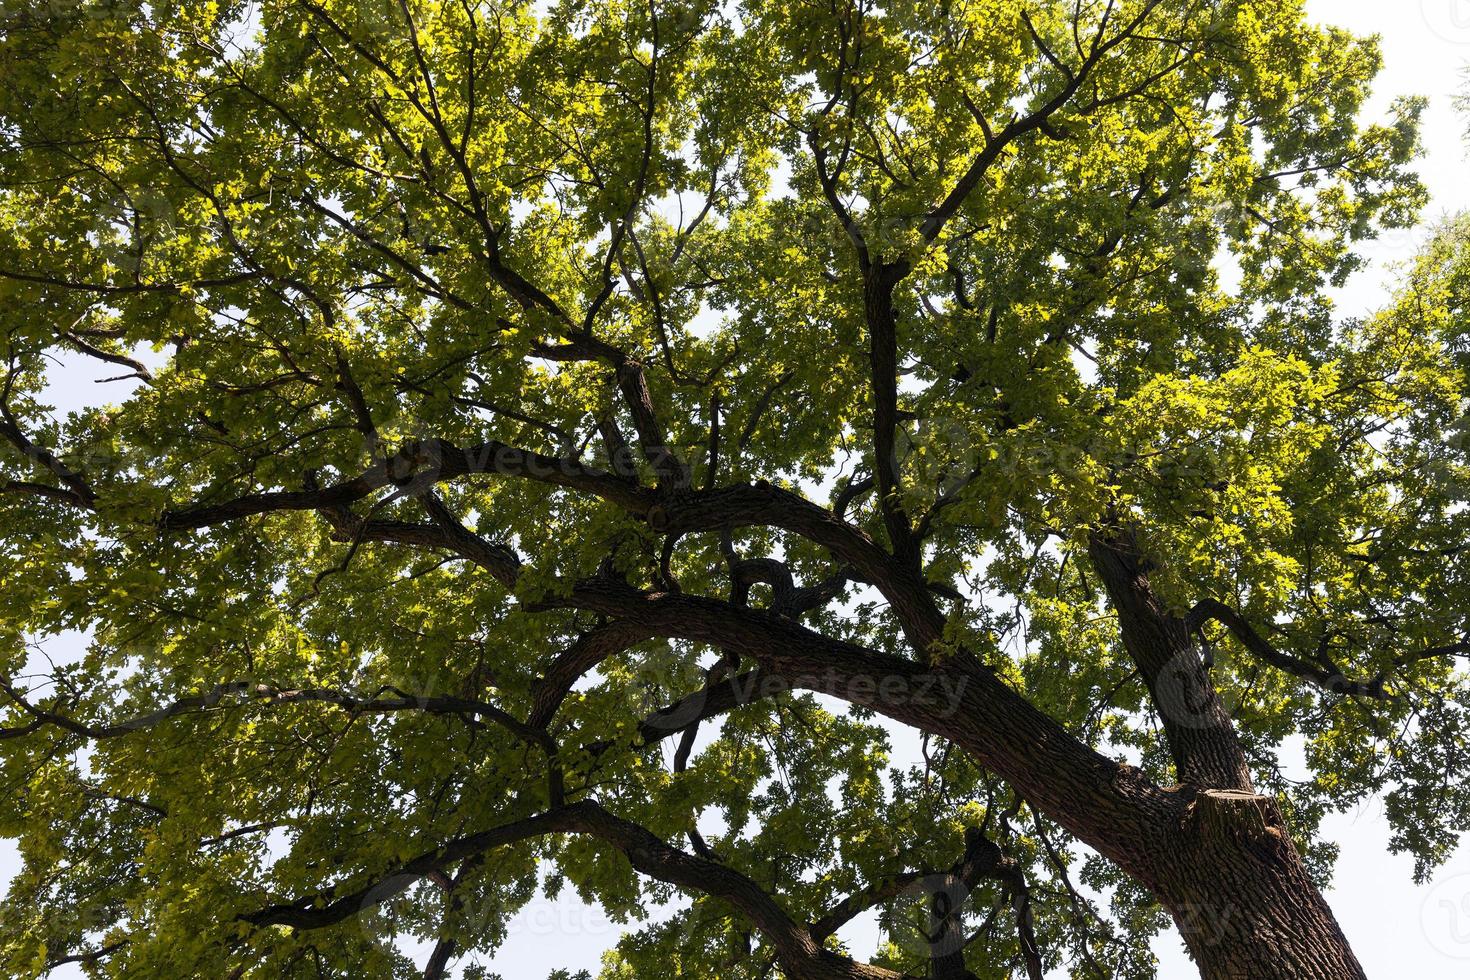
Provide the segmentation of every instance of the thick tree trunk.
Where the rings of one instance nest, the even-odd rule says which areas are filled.
[[[1231,716],[1219,698],[1206,665],[1181,618],[1172,614],[1154,593],[1147,578],[1148,563],[1127,533],[1114,538],[1094,537],[1088,553],[1118,616],[1122,642],[1146,683],[1160,719],[1180,783],[1177,833],[1170,829],[1157,860],[1153,892],[1170,911],[1205,980],[1350,980],[1365,976],[1328,906],[1307,874],[1273,798],[1254,794],[1247,763]]]
[[[1153,890],[1172,914],[1204,980],[1362,980],[1365,975],[1326,902],[1309,878],[1272,798],[1236,791],[1203,791],[1187,804],[1169,869]]]

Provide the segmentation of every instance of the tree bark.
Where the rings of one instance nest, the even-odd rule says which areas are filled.
[[[1157,878],[1151,889],[1171,914],[1204,980],[1352,980],[1365,976],[1327,904],[1307,874],[1274,799],[1254,793],[1249,770],[1231,715],[1223,704],[1184,619],[1173,614],[1154,593],[1147,578],[1148,564],[1130,534],[1092,537],[1088,553],[1117,614],[1122,642],[1145,681],[1158,714],[1181,787],[1178,826],[1157,858]]]
[[[613,581],[589,580],[539,608],[576,608],[609,616],[631,635],[680,638],[749,656],[761,669],[743,674],[838,697],[954,743],[1014,786],[1032,806],[1135,878],[1171,913],[1205,980],[1360,980],[1364,975],[1324,900],[1306,873],[1273,800],[1254,794],[1233,723],[1219,700],[1184,619],[1172,614],[1149,589],[1146,561],[1127,537],[1091,541],[1091,557],[1118,616],[1122,640],[1164,713],[1165,733],[1182,785],[1161,788],[1139,770],[1106,757],[1085,745],[965,651],[918,660],[896,657],[822,635],[788,618],[695,595],[643,592]],[[717,529],[754,524],[785,527],[829,548],[885,593],[915,650],[930,652],[942,634],[943,619],[921,579],[862,534],[823,510],[777,488],[759,485],[676,497],[645,508],[651,525],[664,532]],[[363,529],[365,538],[450,548],[514,577],[495,556],[484,557],[438,527],[376,522]],[[794,977],[882,976],[835,957],[804,958]],[[713,710],[772,692],[737,686],[707,692]],[[223,505],[202,523],[236,517],[237,505]]]
[[[1168,872],[1154,891],[1174,919],[1203,980],[1364,980],[1365,974],[1323,897],[1308,876],[1273,799],[1241,791],[1205,790],[1186,804]]]
[[[1230,716],[1218,696],[1205,663],[1183,619],[1172,614],[1152,591],[1147,576],[1147,563],[1129,534],[1115,537],[1094,536],[1089,543],[1089,555],[1118,618],[1123,644],[1146,684],[1164,730],[1180,783],[1203,788],[1250,791],[1252,786],[1248,767]]]
[[[1082,744],[985,668],[964,657],[930,666],[878,653],[815,633],[792,621],[753,610],[737,610],[715,600],[682,594],[646,595],[617,585],[594,587],[585,584],[570,596],[571,604],[634,622],[652,633],[730,647],[758,662],[784,685],[816,691],[869,707],[895,720],[952,741],[1017,788],[1032,806],[1119,866],[1146,887],[1172,915],[1205,980],[1357,980],[1365,977],[1329,907],[1307,874],[1274,800],[1245,789],[1184,783],[1169,790],[1157,786],[1139,770],[1110,760]],[[1227,761],[1218,774],[1228,782],[1249,785],[1230,718],[1216,698],[1208,717],[1225,723],[1205,729],[1211,759]],[[1151,593],[1132,593],[1127,630],[1143,622],[1144,613],[1164,615]],[[1146,590],[1147,579],[1133,566],[1130,589]],[[1179,633],[1156,622],[1149,627],[1177,641]],[[1210,772],[1209,765],[1185,765],[1184,772]]]

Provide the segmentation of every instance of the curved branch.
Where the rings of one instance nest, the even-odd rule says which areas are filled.
[[[0,395],[0,435],[29,461],[46,469],[64,485],[65,490],[27,482],[6,482],[6,488],[62,499],[88,510],[96,508],[96,494],[83,475],[68,466],[49,450],[34,443],[26,435],[9,408],[8,399],[11,379],[7,378],[4,395]]]
[[[1132,873],[1153,876],[1154,846],[1178,814],[1179,800],[1147,779],[1140,771],[1113,761],[1085,745],[988,670],[963,655],[929,666],[824,636],[790,620],[713,599],[686,594],[645,594],[614,584],[600,582],[581,585],[560,603],[643,625],[661,635],[735,651],[791,687],[822,693],[871,709],[897,721],[953,741],[1015,786],[1053,819]]]
[[[337,924],[398,895],[422,879],[444,872],[453,864],[520,841],[554,834],[581,833],[617,847],[637,871],[658,880],[722,899],[751,921],[773,946],[784,969],[795,978],[870,980],[899,980],[899,973],[859,964],[823,949],[811,932],[791,919],[770,895],[747,876],[727,866],[678,850],[641,826],[615,815],[594,801],[581,801],[455,840],[403,862],[372,883],[340,895],[334,888],[308,895],[290,903],[271,906],[240,918],[258,927],[283,925],[307,931]]]
[[[121,939],[105,945],[90,951],[64,955],[48,960],[45,965],[45,972],[50,972],[64,965],[83,964],[93,964],[107,958],[129,945],[131,941],[127,939]]]
[[[762,525],[789,531],[824,547],[853,568],[861,580],[872,583],[890,603],[910,642],[923,653],[942,639],[945,620],[920,574],[910,566],[894,562],[892,556],[858,528],[797,494],[764,482],[685,496],[653,504],[647,512],[647,520],[655,531],[682,534]]]
[[[623,622],[614,622],[586,633],[557,657],[533,689],[531,710],[528,716],[528,724],[541,729],[549,724],[574,684],[583,676],[611,656],[623,652],[653,635],[650,631],[637,625]]]
[[[1331,693],[1380,700],[1391,700],[1395,697],[1385,689],[1386,672],[1367,680],[1347,678],[1341,671],[1316,665],[1280,650],[1264,638],[1237,610],[1218,600],[1206,599],[1199,602],[1187,615],[1186,622],[1191,630],[1197,630],[1208,622],[1215,621],[1226,627],[1249,652],[1267,664]],[[1470,641],[1461,641],[1429,648],[1395,658],[1394,667],[1401,668],[1424,660],[1450,656],[1470,655]]]
[[[349,505],[384,487],[418,483],[427,486],[469,475],[494,475],[524,478],[546,484],[586,492],[638,513],[646,512],[653,502],[653,492],[631,481],[597,469],[572,458],[550,456],[493,441],[462,449],[438,438],[408,443],[394,455],[351,479],[327,487],[297,491],[280,491],[249,494],[218,504],[202,504],[165,513],[159,522],[166,531],[196,529],[273,511],[316,510]]]
[[[163,722],[179,716],[202,713],[233,704],[248,703],[286,704],[301,703],[322,703],[358,714],[384,714],[414,710],[432,714],[449,714],[484,717],[525,741],[546,748],[550,741],[545,732],[521,722],[500,708],[482,701],[449,696],[411,696],[390,688],[382,688],[376,696],[360,697],[338,689],[324,688],[291,689],[245,681],[220,684],[201,694],[179,698],[160,708],[116,723],[93,725],[32,703],[16,689],[8,678],[0,676],[0,689],[33,720],[29,725],[14,729],[0,729],[0,738],[16,737],[49,725],[90,740],[114,739],[156,727]],[[380,697],[384,693],[392,693],[394,697]]]

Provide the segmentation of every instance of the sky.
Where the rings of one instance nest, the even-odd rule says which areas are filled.
[[[1465,136],[1470,118],[1455,108],[1455,96],[1467,84],[1465,69],[1470,63],[1470,0],[1307,0],[1312,19],[1381,38],[1385,64],[1366,116],[1381,119],[1394,96],[1421,94],[1430,100],[1424,123],[1426,153],[1418,168],[1432,195],[1422,226],[1411,231],[1391,233],[1363,249],[1369,264],[1335,297],[1343,316],[1366,315],[1386,304],[1397,267],[1411,259],[1436,221],[1470,207],[1470,184]],[[1326,897],[1370,977],[1454,980],[1470,976],[1470,843],[1465,844],[1426,884],[1413,883],[1411,858],[1387,853],[1389,833],[1380,802],[1327,819],[1324,833],[1342,848],[1335,879]],[[558,900],[535,899],[512,921],[509,941],[493,956],[478,957],[476,961],[510,980],[537,980],[556,968],[597,971],[602,952],[616,942],[622,928],[565,892]],[[84,364],[69,365],[52,394],[62,409],[98,400],[91,370]],[[1172,931],[1155,944],[1164,980],[1198,976]],[[878,937],[871,915],[852,924],[843,934],[857,954],[872,949]],[[908,733],[895,733],[894,764],[905,765],[917,756],[916,744]],[[16,868],[14,845],[0,840],[0,884],[8,880]],[[123,394],[108,390],[108,401]],[[415,949],[421,962],[427,950]]]

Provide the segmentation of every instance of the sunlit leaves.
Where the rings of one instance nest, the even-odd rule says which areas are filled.
[[[383,712],[245,696],[245,688],[142,733],[92,744],[52,725],[5,743],[1,826],[26,860],[4,928],[8,972],[27,976],[64,951],[132,938],[107,969],[127,975],[287,975],[318,958],[339,976],[406,975],[395,932],[492,951],[536,888],[569,886],[630,928],[605,975],[758,976],[769,951],[725,905],[640,878],[617,849],[574,836],[511,845],[468,879],[459,909],[436,880],[318,936],[245,928],[239,916],[325,888],[360,884],[445,841],[550,806],[545,750],[472,713],[427,711],[430,697],[476,700],[524,718],[557,655],[599,619],[547,607],[579,580],[615,581],[661,593],[728,595],[732,555],[783,558],[800,583],[838,582],[807,624],[896,653],[906,642],[887,604],[815,542],[760,526],[667,539],[638,514],[545,483],[478,475],[437,486],[442,504],[476,534],[518,553],[515,585],[438,550],[390,547],[356,533],[355,519],[429,524],[422,487],[392,481],[338,509],[282,510],[185,535],[165,532],[159,518],[189,504],[342,485],[421,439],[511,444],[653,486],[658,473],[620,384],[641,368],[652,412],[698,488],[766,481],[818,499],[873,471],[873,404],[862,266],[896,263],[899,497],[926,537],[923,572],[947,602],[941,658],[962,644],[1079,736],[1167,778],[1169,764],[1078,548],[1103,520],[1137,524],[1165,601],[1233,600],[1286,650],[1384,681],[1404,701],[1362,707],[1257,664],[1221,635],[1214,675],[1262,775],[1308,826],[1331,805],[1383,790],[1403,842],[1428,868],[1467,806],[1433,779],[1464,764],[1453,660],[1395,660],[1460,635],[1465,597],[1463,228],[1436,241],[1394,309],[1362,323],[1337,324],[1324,290],[1354,268],[1353,243],[1411,220],[1424,195],[1410,170],[1421,103],[1403,102],[1378,124],[1359,121],[1379,59],[1375,44],[1306,23],[1297,0],[1082,3],[496,3],[275,0],[261,4],[47,4],[6,12],[0,62],[0,326],[6,347],[3,405],[35,447],[5,442],[0,620],[4,670],[50,711],[111,725],[237,682],[408,702]],[[806,921],[887,874],[952,867],[970,826],[993,832],[1036,883],[1035,923],[1053,958],[1092,975],[1146,975],[1149,960],[1069,889],[1067,839],[957,751],[927,744],[924,766],[891,768],[889,739],[869,718],[806,695],[778,692],[709,723],[682,765],[673,742],[643,747],[640,719],[703,686],[720,651],[651,640],[596,663],[567,694],[551,726],[570,793],[596,796],[673,843],[700,840]],[[60,357],[100,359],[130,377],[110,406],[57,418],[45,401]],[[1004,888],[980,888],[972,970],[1001,977],[1020,956]],[[1139,890],[1094,867],[1120,925],[1143,936],[1159,921]],[[1300,735],[1314,781],[1295,788],[1274,772],[1274,752]],[[853,493],[845,515],[880,543],[888,538],[871,493]],[[57,503],[67,466],[97,489],[95,510]],[[49,666],[35,643],[82,631],[77,662]],[[922,969],[894,922],[882,962]],[[932,217],[978,160],[985,165],[941,225]],[[684,910],[650,924],[648,906],[678,899]],[[9,705],[7,729],[34,717]]]

